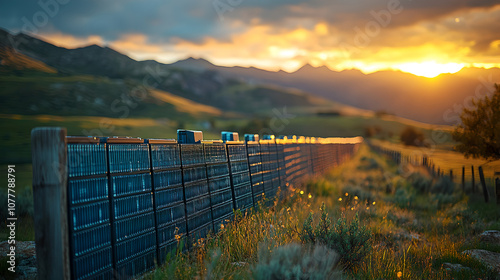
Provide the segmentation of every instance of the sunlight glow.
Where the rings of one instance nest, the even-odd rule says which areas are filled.
[[[407,63],[396,65],[395,64],[394,68],[412,74],[429,78],[433,78],[441,74],[446,73],[455,73],[461,70],[465,65],[461,63],[438,63],[434,61],[426,61],[428,62],[415,63],[415,62],[411,63]]]

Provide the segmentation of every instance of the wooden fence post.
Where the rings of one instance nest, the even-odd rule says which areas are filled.
[[[472,192],[475,193],[476,191],[475,180],[474,167],[475,166],[471,165],[472,179]]]
[[[462,169],[462,187],[464,194],[465,192],[465,166],[463,166]]]
[[[479,166],[478,170],[479,170],[480,179],[484,196],[485,202],[488,203],[489,201],[489,195],[488,190],[486,186],[484,175],[483,171],[482,166]]]
[[[495,181],[496,183],[496,196],[497,204],[499,204],[500,206],[500,179],[498,176]],[[497,173],[496,174],[496,175],[500,175],[500,172],[499,172]]]
[[[42,127],[33,129],[31,134],[33,177],[34,219],[36,252],[37,266],[38,270],[37,275],[40,280],[51,279],[70,279],[70,267],[68,227],[67,198],[67,167],[66,128]]]
[[[449,174],[449,176],[452,183],[454,179],[453,176],[453,170],[450,169]]]

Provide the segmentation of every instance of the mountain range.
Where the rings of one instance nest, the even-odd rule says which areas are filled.
[[[316,108],[318,110],[331,110],[354,107],[374,111],[384,112],[419,121],[434,124],[455,124],[461,107],[479,92],[481,96],[493,87],[493,82],[500,82],[500,68],[465,68],[454,74],[442,74],[434,78],[427,78],[397,71],[382,71],[369,74],[365,74],[357,70],[333,71],[326,67],[314,67],[308,64],[294,72],[278,71],[274,72],[252,67],[233,67],[217,66],[204,59],[189,58],[170,64],[164,64],[153,60],[137,61],[108,47],[93,45],[72,49],[58,47],[32,36],[20,33],[15,35],[0,29],[0,75],[25,75],[28,71],[60,77],[82,76],[102,77],[109,87],[113,87],[116,92],[142,87],[148,92],[149,103],[157,105],[166,101],[151,92],[155,90],[179,97],[201,105],[213,106],[215,110],[219,110],[246,114],[264,111],[280,106]],[[4,86],[10,94],[19,93],[21,85]],[[41,113],[39,105],[37,109],[30,114]],[[346,104],[353,107],[342,106],[338,103]],[[85,86],[97,83],[93,81]],[[46,94],[49,89],[42,89]],[[53,84],[49,90],[54,91]],[[216,112],[211,109],[205,112]]]

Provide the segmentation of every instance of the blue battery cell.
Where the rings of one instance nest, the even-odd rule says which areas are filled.
[[[71,208],[71,222],[72,226],[75,231],[95,226],[109,222],[110,215],[109,214],[109,201],[104,201],[85,205],[77,206]]]
[[[227,148],[229,157],[229,161],[235,161],[244,160],[247,158],[247,154],[245,145],[243,144],[237,144],[235,145],[227,145]]]
[[[111,245],[101,250],[87,254],[81,257],[73,258],[73,279],[93,279],[93,276],[97,276],[106,271],[112,268],[112,252]]]
[[[231,167],[231,173],[235,173],[244,172],[248,171],[248,165],[247,161],[235,161],[237,162],[232,162],[230,163]]]
[[[109,223],[104,225],[97,227],[74,233],[72,238],[73,252],[75,256],[82,256],[82,255],[111,245],[111,227]]]
[[[228,202],[232,202],[233,197],[232,196],[232,190],[229,188],[220,191],[216,193],[211,193],[211,203],[212,207],[214,207],[220,204],[222,204]]]
[[[180,204],[170,207],[164,208],[160,210],[157,210],[156,214],[157,216],[157,221],[158,227],[166,226],[167,225],[171,223],[180,221],[185,219],[185,208],[184,204]]]
[[[236,209],[238,209],[245,210],[252,207],[253,205],[253,199],[251,195],[248,196],[235,199]]]
[[[204,154],[203,149],[203,145],[197,144],[182,144],[181,147],[181,155],[182,165],[185,166],[195,165],[200,164],[204,164],[205,162]]]
[[[115,199],[114,202],[115,219],[120,219],[129,216],[133,215],[147,212],[153,210],[152,196],[149,192],[144,194],[141,194],[128,197],[124,197]]]
[[[143,174],[125,175],[118,175],[111,176],[113,195],[114,197],[126,195],[130,195],[138,193],[147,191],[151,191],[151,175],[148,173],[141,173]]]
[[[234,187],[234,193],[236,198],[238,198],[242,196],[247,196],[252,194],[251,188],[251,184],[249,183],[244,183],[246,184],[241,184],[237,186]]]
[[[173,258],[178,250],[181,250],[180,246],[181,241],[183,244],[183,248],[186,248],[186,239],[184,236],[179,242],[175,241],[173,241],[164,245],[159,247],[159,260],[160,264],[164,263],[169,259]]]
[[[156,243],[156,239],[155,232],[153,231],[146,234],[135,237],[116,244],[115,248],[116,252],[116,263],[122,263],[128,260],[130,260],[138,256],[143,254],[148,251],[155,249]]]
[[[185,221],[178,221],[180,222],[173,223],[166,226],[158,229],[158,245],[161,246],[168,244],[166,243],[170,243],[173,241],[177,241],[176,238],[176,234],[179,238],[184,235],[185,235],[186,231],[186,225]]]
[[[154,213],[152,212],[147,213],[120,220],[115,221],[114,225],[115,231],[115,240],[118,242],[127,239],[152,231],[154,231],[155,228]]]
[[[177,186],[179,187],[174,187],[166,189],[165,189],[155,192],[155,200],[157,209],[176,204],[183,202],[184,198],[183,187],[181,186]]]
[[[212,215],[214,220],[217,220],[221,218],[227,217],[233,214],[233,205],[232,201],[230,201],[223,204],[216,206],[218,207],[213,207],[212,211]]]
[[[181,163],[180,160],[180,153],[179,148],[177,144],[173,144],[163,145],[151,144],[151,155],[153,170],[156,170],[168,168],[180,167]]]
[[[113,173],[134,172],[138,171],[149,170],[150,168],[149,153],[149,149],[148,144],[108,144],[109,154],[109,158],[110,172]]]
[[[190,217],[188,217],[187,222],[188,228],[188,232],[191,233],[191,231],[194,231],[202,227],[207,224],[212,223],[212,213],[209,208],[207,211],[199,213]]]
[[[68,187],[70,200],[71,204],[87,203],[108,198],[108,181],[107,177],[100,177],[102,178],[97,178],[81,179],[77,180],[71,179],[68,182]]]
[[[165,188],[176,186],[181,186],[182,184],[182,172],[179,168],[175,170],[164,171],[158,172],[154,172],[153,177],[154,175],[154,186],[155,190],[159,190]]]
[[[241,184],[245,184],[250,182],[249,172],[244,172],[242,173],[232,174],[231,179],[232,177],[232,180],[233,186],[237,186]]]
[[[184,183],[186,184],[197,181],[202,180],[206,180],[207,176],[206,171],[206,167],[204,166],[195,166],[197,167],[192,167],[184,169],[183,168],[183,173]]]
[[[229,176],[224,176],[226,177],[222,177],[215,179],[209,179],[209,183],[208,181],[210,191],[211,193],[226,189],[231,187],[230,179]]]
[[[202,238],[206,238],[210,232],[213,232],[213,225],[211,221],[210,223],[193,231],[191,231],[189,232],[188,241],[189,245],[191,245],[195,244],[198,240]]]
[[[130,279],[143,273],[154,268],[156,260],[156,251],[152,250],[144,253],[137,257],[117,265],[116,270],[117,279]]]
[[[218,177],[228,175],[229,173],[229,168],[227,163],[225,163],[223,164],[207,165],[207,170],[208,178]]]
[[[200,212],[210,208],[210,196],[206,196],[202,197],[186,202],[186,211],[188,218],[198,212]]]
[[[107,173],[107,169],[106,146],[105,144],[95,145],[97,144],[68,144],[67,147],[68,171],[68,175],[70,178],[80,176],[93,176]]]
[[[185,197],[186,201],[188,201],[194,198],[205,195],[209,193],[208,185],[207,181],[200,181],[187,185],[185,185]]]
[[[227,157],[225,145],[221,144],[204,144],[204,148],[205,162],[208,163],[212,163],[227,162]]]
[[[255,175],[259,174],[262,170],[262,166],[259,164],[257,165],[250,165],[250,167],[249,172],[252,174],[250,175]]]

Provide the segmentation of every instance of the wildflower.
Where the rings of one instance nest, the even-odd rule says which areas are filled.
[[[358,200],[358,197],[356,196],[353,198],[356,200]]]
[[[338,201],[342,201],[342,198],[339,198]]]
[[[223,230],[224,228],[224,224],[221,223],[220,225],[220,229]]]
[[[402,277],[402,272],[400,271],[398,272],[397,273],[397,277],[400,278]]]
[[[175,238],[178,242],[181,238],[181,235],[177,234],[176,233]]]
[[[354,210],[353,206],[352,208],[351,206],[351,211]]]
[[[346,191],[345,196],[348,196],[348,193]]]
[[[302,195],[305,193],[301,190],[300,193]]]
[[[308,198],[312,198],[312,195],[310,194],[309,193]]]
[[[377,203],[375,202],[371,203],[374,205]]]

